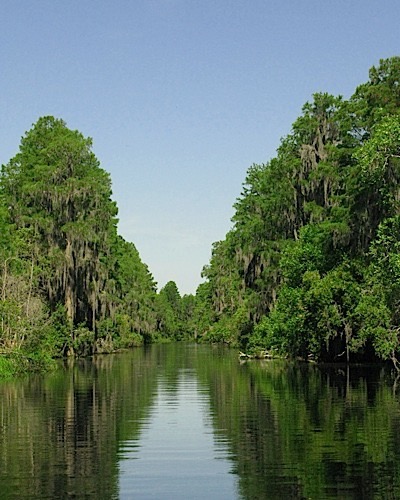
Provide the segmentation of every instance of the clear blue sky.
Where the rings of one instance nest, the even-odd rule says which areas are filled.
[[[223,238],[231,226],[232,205],[240,193],[247,169],[253,163],[266,162],[274,156],[281,138],[288,133],[302,106],[315,92],[322,91],[349,97],[360,83],[367,81],[369,68],[381,59],[399,54],[400,1],[393,0],[106,0],[2,0],[0,12],[1,113],[0,132],[0,163],[6,163],[17,151],[21,137],[40,116],[51,115],[64,119],[69,127],[93,138],[93,151],[113,180],[113,195],[119,207],[119,233],[134,243],[161,287],[169,280],[175,280],[182,294],[194,292],[200,281],[201,268],[209,261],[212,243]]]

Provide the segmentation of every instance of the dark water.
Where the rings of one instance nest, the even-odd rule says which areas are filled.
[[[0,382],[0,499],[56,499],[60,498],[127,499],[250,499],[323,498],[390,499],[400,498],[400,394],[389,371],[381,367],[335,367],[288,363],[277,361],[240,364],[235,352],[213,347],[182,344],[155,346],[126,353],[77,362],[48,375],[31,377],[15,382]]]

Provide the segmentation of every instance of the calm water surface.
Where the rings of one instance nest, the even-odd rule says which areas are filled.
[[[54,373],[0,384],[0,499],[56,499],[60,498],[127,499],[248,499],[400,498],[400,395],[390,371],[381,367],[359,367],[319,366],[278,361],[239,363],[235,352],[220,348],[182,344],[159,346],[67,364]]]

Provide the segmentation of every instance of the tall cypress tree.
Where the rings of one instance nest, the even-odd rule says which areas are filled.
[[[40,284],[53,311],[60,305],[64,306],[70,327],[83,323],[94,331],[98,319],[107,313],[106,297],[103,292],[108,278],[110,263],[104,261],[111,258],[110,248],[116,237],[116,205],[111,199],[111,184],[109,175],[101,168],[91,149],[92,141],[77,131],[69,130],[64,121],[49,116],[40,118],[22,139],[19,152],[2,170],[2,186],[11,221],[18,228],[29,228],[33,241],[33,257],[40,270]]]

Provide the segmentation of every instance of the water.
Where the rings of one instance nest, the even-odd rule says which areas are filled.
[[[214,439],[212,425],[208,417],[209,411],[208,394],[199,387],[194,370],[184,368],[179,374],[175,388],[171,389],[169,384],[162,376],[158,378],[156,401],[144,423],[140,438],[125,441],[119,455],[120,461],[120,498],[163,498],[167,499],[222,498],[236,498],[236,480],[231,474],[232,464],[227,458],[228,450],[225,442],[216,443]]]
[[[239,363],[236,352],[216,347],[179,344],[154,346],[125,353],[63,364],[57,372],[43,376],[32,376],[17,381],[0,383],[0,499],[56,499],[61,498],[128,499],[249,499],[400,498],[400,394],[388,368],[323,366],[277,361]]]

